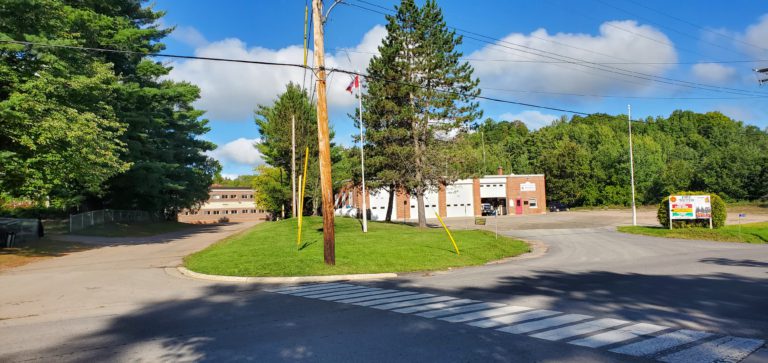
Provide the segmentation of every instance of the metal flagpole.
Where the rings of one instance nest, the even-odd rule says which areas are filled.
[[[364,156],[364,137],[363,126],[362,109],[361,86],[361,81],[359,75],[355,75],[355,79],[358,92],[359,108],[359,116],[360,138],[361,167],[362,195],[362,203],[363,225],[363,232],[366,233],[367,231],[367,215],[366,194],[365,179]]]
[[[629,141],[630,169],[631,175],[631,182],[632,204],[632,210],[633,226],[637,226],[637,218],[635,196],[635,190],[634,171],[633,152],[632,139],[631,116],[631,105],[628,105],[628,119]]]

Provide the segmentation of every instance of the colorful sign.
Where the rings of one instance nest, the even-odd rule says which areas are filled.
[[[691,195],[689,196],[670,196],[669,202],[670,204],[670,219],[684,219],[688,220],[699,219],[711,219],[711,204],[709,195]]]

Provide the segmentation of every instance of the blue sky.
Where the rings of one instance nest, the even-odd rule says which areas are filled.
[[[768,6],[758,0],[702,1],[613,0],[468,1],[439,1],[448,25],[486,37],[467,33],[461,51],[474,68],[485,96],[584,112],[626,113],[627,104],[631,104],[633,118],[666,115],[677,108],[703,112],[717,110],[746,123],[768,128],[768,85],[759,88],[753,68],[768,67]],[[236,0],[215,3],[209,0],[158,0],[154,8],[167,11],[162,24],[178,28],[165,42],[169,53],[300,63],[302,59],[303,26],[305,0],[256,1]],[[220,145],[212,154],[223,164],[225,175],[247,174],[262,160],[251,146],[259,137],[251,112],[259,104],[270,104],[288,81],[302,82],[303,71],[251,65],[191,61],[173,61],[172,79],[190,81],[201,87],[202,97],[197,106],[206,111],[212,131],[204,137]],[[400,1],[348,0],[334,8],[326,25],[326,55],[328,66],[363,70],[385,34],[383,8],[391,8]],[[350,145],[355,130],[346,114],[355,110],[355,98],[343,91],[350,78],[336,74],[330,78],[328,93],[331,124],[338,143]],[[517,105],[481,101],[484,118],[522,120],[535,129],[566,113]]]

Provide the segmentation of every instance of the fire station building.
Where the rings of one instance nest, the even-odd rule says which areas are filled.
[[[424,196],[426,218],[435,218],[436,213],[443,217],[463,217],[482,216],[482,204],[488,204],[496,211],[497,215],[521,215],[546,213],[546,199],[545,178],[543,174],[514,174],[504,175],[502,169],[498,168],[497,175],[488,175],[478,178],[458,180],[448,185],[440,185],[427,191]],[[335,196],[336,214],[354,216],[362,206],[361,199],[362,195],[360,187],[345,188]],[[417,204],[416,197],[398,191],[393,201],[392,220],[417,219]],[[375,190],[367,190],[366,203],[372,220],[377,221],[385,219],[389,198],[389,191],[383,188]]]

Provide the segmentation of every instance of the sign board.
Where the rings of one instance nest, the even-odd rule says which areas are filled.
[[[530,182],[520,183],[520,190],[521,192],[532,191],[536,191],[536,184]]]
[[[711,219],[712,215],[711,201],[709,195],[696,195],[678,196],[672,195],[669,199],[669,210],[670,222],[675,219],[680,220]]]

